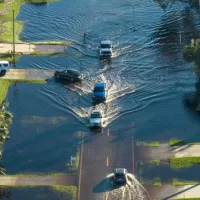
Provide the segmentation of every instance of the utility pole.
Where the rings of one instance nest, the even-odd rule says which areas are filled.
[[[14,69],[15,67],[15,20],[14,22],[15,18],[14,9],[13,11],[13,59]]]

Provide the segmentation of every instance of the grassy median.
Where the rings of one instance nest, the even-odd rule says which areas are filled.
[[[180,168],[189,167],[195,164],[200,164],[200,157],[184,157],[180,158],[171,158],[170,161],[170,165],[175,168]]]
[[[196,181],[188,180],[184,180],[175,178],[172,180],[172,184],[175,186],[179,186],[190,185],[195,185],[200,183],[200,182]]]
[[[200,141],[192,142],[181,140],[174,139],[170,139],[169,146],[176,146],[187,145],[191,145],[200,144]]]

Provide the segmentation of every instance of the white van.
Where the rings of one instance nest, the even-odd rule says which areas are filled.
[[[10,69],[10,65],[8,61],[0,61],[0,75],[5,75],[7,71],[8,72]]]

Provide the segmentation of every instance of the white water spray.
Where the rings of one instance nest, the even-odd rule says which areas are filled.
[[[128,174],[128,184],[115,189],[107,189],[107,193],[108,198],[106,199],[110,200],[114,200],[112,199],[119,200],[151,200],[151,199],[148,193],[145,189],[138,181],[133,174]],[[114,174],[110,174],[106,177],[108,181],[105,186],[105,189],[111,187],[111,178],[113,175]]]

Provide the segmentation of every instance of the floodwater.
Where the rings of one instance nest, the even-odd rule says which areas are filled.
[[[66,40],[72,42],[66,50],[66,55],[57,55],[44,57],[22,56],[17,63],[18,68],[31,68],[55,70],[59,69],[74,68],[81,71],[86,76],[81,86],[64,85],[51,80],[46,84],[17,84],[11,87],[8,94],[9,110],[13,113],[14,117],[10,132],[11,138],[5,145],[3,158],[1,162],[7,169],[7,173],[30,172],[47,172],[52,171],[67,172],[66,162],[69,162],[70,156],[74,156],[80,140],[79,135],[80,131],[89,132],[87,125],[89,114],[93,108],[91,94],[95,82],[102,81],[108,83],[109,95],[107,102],[96,107],[105,113],[107,121],[107,126],[116,137],[115,142],[120,142],[121,138],[133,136],[129,126],[134,124],[134,140],[154,140],[166,142],[173,137],[182,139],[190,137],[197,137],[199,129],[199,117],[195,115],[187,108],[183,102],[185,96],[189,96],[195,92],[196,77],[194,72],[192,63],[186,63],[183,59],[182,53],[184,45],[189,43],[192,38],[198,36],[199,21],[198,10],[190,9],[187,3],[177,2],[169,5],[166,9],[162,9],[156,1],[138,0],[134,1],[106,0],[101,1],[63,0],[62,1],[43,5],[36,5],[26,4],[22,6],[17,19],[25,21],[24,29],[19,38],[27,41]],[[115,56],[110,63],[101,63],[98,58],[98,46],[101,39],[111,39],[114,43]],[[83,33],[87,33],[85,43]]]

